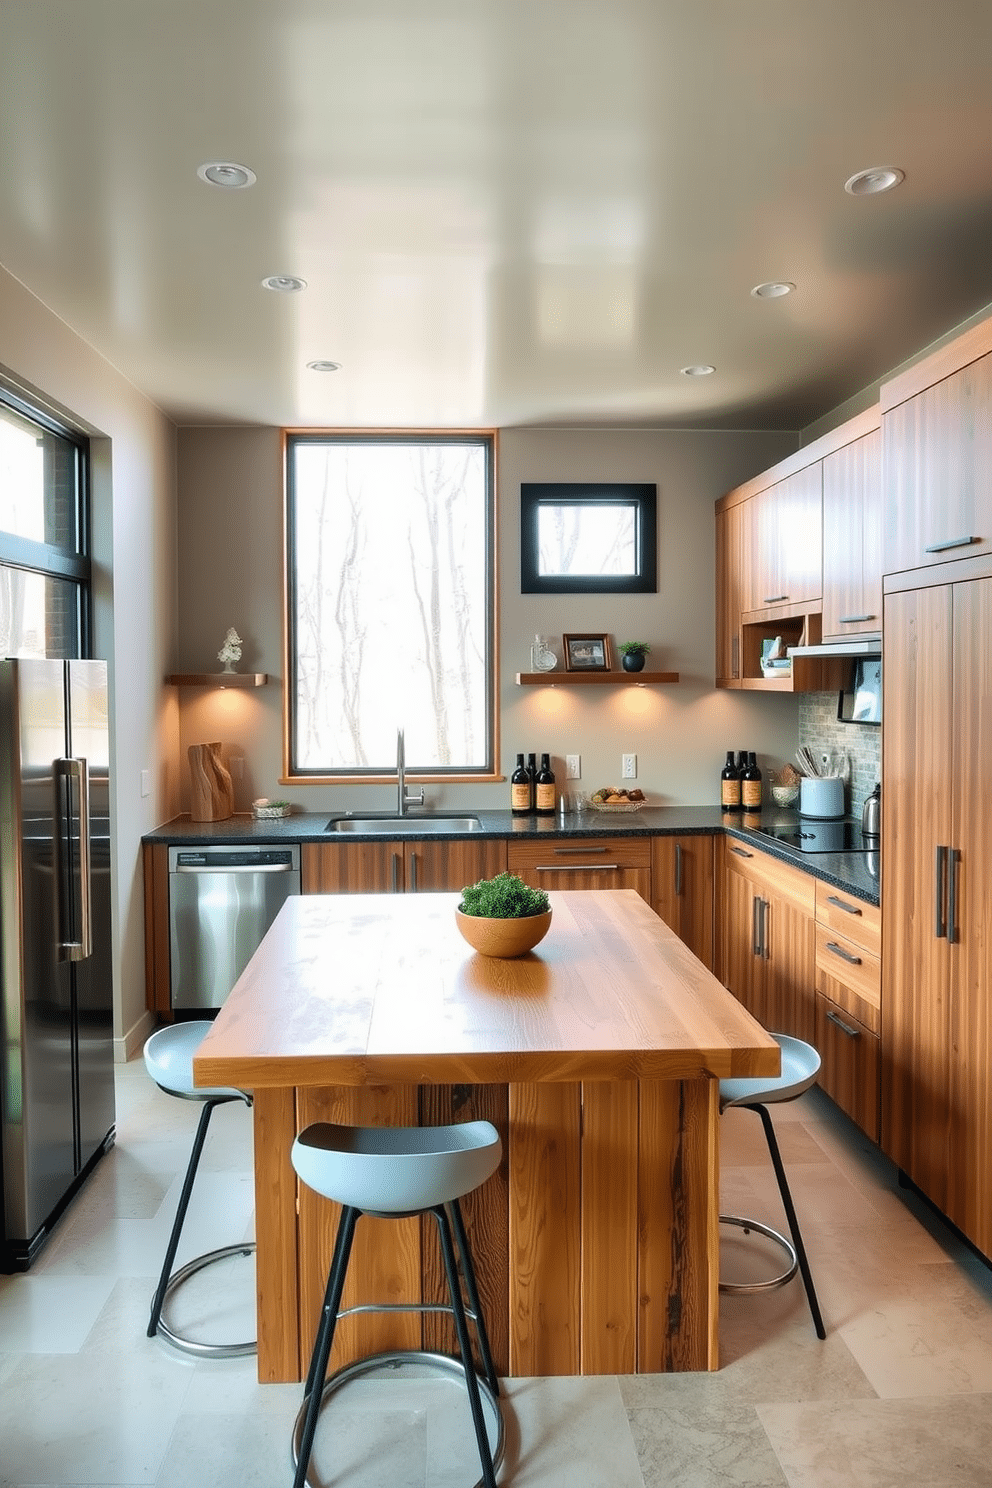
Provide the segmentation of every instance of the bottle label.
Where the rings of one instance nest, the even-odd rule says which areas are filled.
[[[724,807],[739,807],[741,803],[741,783],[738,779],[726,780],[721,781],[721,802]]]
[[[742,799],[745,809],[753,809],[760,808],[762,799],[762,781],[746,780],[741,785]]]
[[[515,811],[530,811],[530,785],[526,784],[511,784],[511,809]]]
[[[536,798],[535,803],[537,811],[554,812],[556,801],[556,792],[554,783],[548,784],[538,783],[536,787]]]

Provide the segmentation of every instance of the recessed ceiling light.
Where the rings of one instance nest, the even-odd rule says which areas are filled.
[[[872,167],[852,175],[845,183],[844,189],[848,193],[855,196],[878,194],[892,189],[904,180],[904,171],[894,167]]]
[[[332,360],[319,359],[308,362],[306,365],[308,369],[318,372],[333,372],[341,369],[341,364]]]
[[[243,165],[231,162],[207,162],[198,167],[197,174],[200,179],[209,184],[226,189],[242,189],[252,186],[256,181],[256,175],[251,169]]]
[[[793,292],[796,287],[794,283],[787,281],[761,283],[753,287],[750,292],[752,297],[763,299],[771,299],[785,296]]]
[[[301,277],[289,275],[275,275],[264,278],[261,282],[263,288],[279,293],[294,293],[304,290],[307,286],[307,281]]]
[[[715,372],[715,366],[707,364],[695,364],[686,366],[680,369],[682,375],[689,377],[702,377],[710,375]]]

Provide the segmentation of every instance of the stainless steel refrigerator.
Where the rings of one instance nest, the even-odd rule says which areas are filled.
[[[0,997],[3,1225],[3,1270],[26,1270],[74,1192],[114,1137],[108,707],[106,664],[101,661],[0,660]]]

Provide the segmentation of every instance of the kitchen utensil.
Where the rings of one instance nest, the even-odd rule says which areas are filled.
[[[880,836],[880,811],[881,807],[880,790],[880,783],[876,783],[873,791],[865,801],[863,806],[862,831],[865,836],[876,837]]]
[[[804,777],[801,782],[799,815],[822,819],[832,819],[844,816],[844,781],[838,776],[825,778],[819,777]]]

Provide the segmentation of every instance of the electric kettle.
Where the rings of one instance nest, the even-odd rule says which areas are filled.
[[[876,783],[874,790],[864,802],[862,820],[862,832],[864,836],[876,837],[880,836],[880,814],[881,808],[880,783]]]

